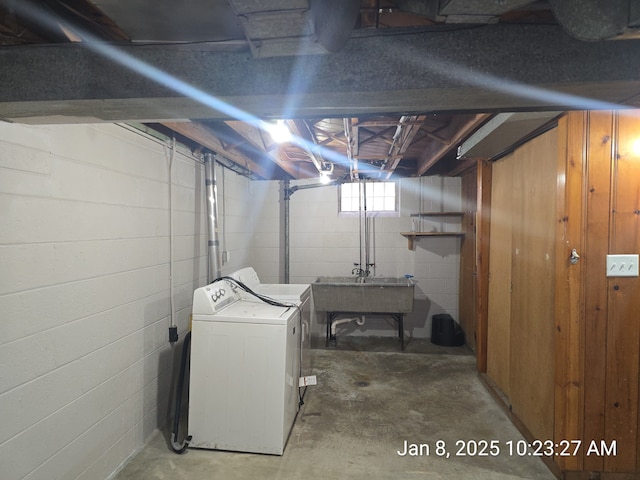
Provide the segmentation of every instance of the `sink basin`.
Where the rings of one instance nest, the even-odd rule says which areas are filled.
[[[335,277],[319,277],[311,286],[315,309],[319,311],[363,313],[409,313],[413,311],[414,293],[414,283],[410,280],[400,277],[368,277],[363,280],[356,277],[337,276]]]

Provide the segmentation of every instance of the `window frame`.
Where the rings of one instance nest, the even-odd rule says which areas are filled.
[[[367,190],[367,197],[369,200],[367,203],[367,217],[400,217],[400,191],[398,182],[393,180],[379,181],[364,180],[362,181],[348,182],[340,184],[338,190],[338,215],[346,217],[360,216],[360,207],[356,210],[343,210],[343,189],[345,185],[351,186],[358,185],[358,206],[360,206],[363,198],[363,190]],[[369,194],[368,188],[377,184],[390,184],[394,185],[393,198],[394,210],[375,210],[369,208],[369,203],[375,202],[374,193],[372,192]],[[383,198],[387,195],[383,195],[376,198]],[[349,198],[354,199],[353,195]]]

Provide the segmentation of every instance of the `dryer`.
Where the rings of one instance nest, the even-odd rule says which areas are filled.
[[[312,368],[310,351],[311,345],[312,316],[311,307],[311,289],[310,284],[273,284],[261,283],[256,271],[251,267],[246,267],[234,272],[229,276],[242,283],[258,294],[266,296],[282,302],[291,302],[296,304],[300,309],[302,316],[302,325],[303,329],[301,337],[301,369],[300,376],[305,377],[310,376]],[[307,387],[302,387],[301,396],[304,396]]]
[[[189,422],[190,447],[282,455],[299,407],[298,377],[300,368],[301,317],[298,308],[269,305],[256,299],[243,298],[235,285],[223,279],[194,291],[193,303],[189,400]]]

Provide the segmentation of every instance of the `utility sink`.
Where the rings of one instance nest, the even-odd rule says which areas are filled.
[[[409,313],[413,312],[414,294],[414,282],[410,279],[399,277],[369,277],[365,278],[341,276],[334,277],[319,277],[315,282],[311,284],[315,310],[331,312],[372,313]]]

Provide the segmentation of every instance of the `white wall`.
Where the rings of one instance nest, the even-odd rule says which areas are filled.
[[[414,251],[408,250],[407,241],[399,232],[411,230],[411,213],[434,211],[461,211],[461,179],[456,177],[403,178],[399,183],[400,213],[399,217],[381,217],[373,219],[371,253],[376,276],[394,276],[413,275],[417,283],[414,313],[406,317],[405,322],[408,335],[424,338],[430,337],[432,315],[439,313],[450,313],[454,319],[458,318],[460,239],[453,237],[423,238],[417,241]],[[295,283],[311,283],[319,276],[338,276],[351,275],[354,262],[360,262],[358,217],[338,216],[338,191],[336,186],[297,190],[290,198],[290,282]],[[274,260],[280,225],[278,221],[276,206],[280,187],[277,182],[252,182],[252,188],[270,191],[257,197],[270,200],[261,208],[253,243],[251,260],[263,282],[278,281],[278,269]],[[371,319],[365,327],[345,326],[342,334],[365,335],[396,335],[395,329],[385,319]],[[447,217],[447,221],[422,219],[422,230],[429,230],[460,231],[460,220]],[[322,333],[324,318],[317,318],[316,333]],[[318,182],[312,180],[292,182],[292,186]]]
[[[0,435],[0,462],[3,479],[104,479],[144,443],[154,430],[165,423],[169,406],[169,394],[178,348],[169,346],[169,196],[167,151],[161,143],[117,125],[29,126],[0,123],[0,209],[3,225],[0,231],[0,308],[3,333],[0,337],[0,411],[4,420]],[[173,178],[176,322],[183,338],[187,327],[193,289],[205,281],[206,269],[201,165],[185,154],[176,155]]]
[[[252,226],[251,245],[251,259],[250,264],[259,272],[264,272],[264,275],[260,276],[261,281],[265,283],[284,283],[284,272],[282,264],[284,254],[282,249],[284,240],[281,231],[282,226],[280,208],[281,210],[280,197],[281,182],[271,181],[255,181],[251,183],[252,214],[248,222]]]
[[[170,305],[169,290],[169,216],[168,145],[126,127],[113,125],[29,126],[0,123],[0,273],[0,316],[4,333],[0,339],[0,409],[4,420],[0,435],[0,461],[3,479],[97,479],[106,478],[143,445],[148,436],[167,422],[181,345],[169,346]],[[430,315],[446,311],[457,317],[459,240],[453,238],[423,239],[412,252],[399,232],[410,230],[410,213],[428,210],[460,210],[460,180],[455,178],[403,179],[400,184],[401,217],[375,219],[373,253],[377,276],[413,274],[418,282],[416,312],[407,319],[408,333],[425,338],[430,332]],[[229,252],[229,261],[222,266],[223,275],[252,264],[264,282],[282,282],[281,182],[252,181],[217,165],[221,251]],[[359,256],[357,219],[337,216],[337,188],[299,190],[291,198],[291,282],[310,282],[320,275],[349,275]],[[173,182],[176,323],[182,340],[187,329],[193,289],[206,283],[206,208],[204,202],[202,164],[180,149],[174,161]],[[395,330],[384,321],[373,321],[350,334],[395,335]]]
[[[229,274],[240,268],[251,264],[251,252],[250,248],[252,243],[253,228],[248,218],[254,208],[251,198],[251,182],[246,178],[216,163],[216,178],[218,190],[218,220],[220,251],[228,253],[228,261],[223,261],[221,270],[223,275]]]

